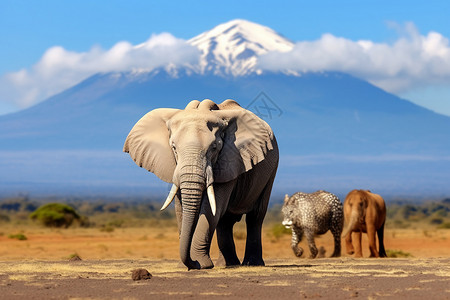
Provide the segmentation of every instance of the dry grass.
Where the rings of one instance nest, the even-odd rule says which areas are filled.
[[[153,226],[138,228],[117,228],[111,232],[102,231],[98,228],[84,228],[52,229],[29,225],[24,225],[19,228],[11,224],[3,224],[1,228],[0,243],[0,257],[1,261],[14,260],[65,260],[75,252],[84,260],[107,259],[164,259],[177,260],[179,256],[178,249],[179,249],[177,228],[173,226]],[[441,257],[450,257],[450,230],[444,229],[429,229],[425,231],[417,229],[387,229],[385,233],[385,249],[409,253],[416,258]],[[274,239],[270,225],[266,225],[263,232],[264,259],[286,259],[295,258],[289,244],[291,237],[288,233]],[[333,251],[333,240],[331,234],[328,233],[322,236],[316,237],[316,244],[318,248],[322,246],[326,249],[326,257],[330,256]],[[245,238],[235,238],[238,256],[242,258],[245,245]],[[9,235],[18,232],[26,236],[27,240],[10,239]],[[214,238],[211,249],[211,255],[214,259],[218,254],[217,244]],[[368,256],[367,236],[363,234],[363,255]],[[305,249],[304,257],[309,256],[309,250],[305,240],[299,245]],[[244,231],[240,222],[236,229],[240,236]],[[342,242],[342,253],[345,258],[345,244]]]

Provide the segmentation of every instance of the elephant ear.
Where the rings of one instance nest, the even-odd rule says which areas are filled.
[[[219,110],[213,112],[220,115],[223,119],[228,121],[228,125],[225,131],[223,147],[214,168],[214,182],[226,182],[235,179],[241,174],[252,169],[257,164],[264,160],[268,152],[273,149],[274,137],[273,133],[270,127],[267,123],[251,112],[241,107],[235,102],[231,100],[228,100],[219,105]]]
[[[143,116],[134,126],[128,135],[124,144],[123,151],[129,153],[132,158],[139,166],[144,168],[158,176],[162,180],[171,183],[176,165],[176,161],[173,152],[169,143],[169,131],[166,124],[169,119],[180,110],[163,108],[164,109],[156,109]]]

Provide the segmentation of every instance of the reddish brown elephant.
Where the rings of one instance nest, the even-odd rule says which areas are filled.
[[[385,203],[382,197],[367,190],[352,190],[346,197],[344,203],[344,218],[346,225],[343,232],[343,238],[345,238],[346,248],[348,254],[355,254],[355,257],[362,257],[362,253],[361,240],[362,234],[367,232],[370,252],[370,257],[386,257],[383,239],[386,214],[386,208]],[[355,248],[353,247],[352,240],[352,233],[354,233],[355,241]],[[378,236],[379,250],[377,252],[376,242],[376,235]]]

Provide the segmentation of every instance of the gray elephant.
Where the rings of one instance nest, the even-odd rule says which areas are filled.
[[[285,195],[284,203],[282,208],[282,212],[284,216],[283,225],[292,229],[292,239],[291,246],[296,256],[300,257],[303,253],[303,249],[298,246],[304,234],[307,239],[310,252],[310,258],[316,258],[318,251],[314,240],[314,236],[324,234],[330,230],[334,238],[334,251],[331,257],[339,257],[341,254],[341,235],[344,220],[342,204],[337,196],[325,191],[321,190],[313,193],[303,193],[299,192],[290,197]]]
[[[161,209],[166,208],[174,198],[180,238],[180,260],[190,269],[213,268],[213,264],[209,252],[213,235],[216,229],[220,255],[217,263],[223,265],[239,265],[240,261],[237,256],[233,236],[233,226],[246,213],[247,237],[243,265],[264,265],[262,254],[261,231],[278,165],[279,156],[277,142],[269,125],[251,112],[241,107],[234,100],[227,100],[219,105],[208,99],[201,102],[196,100],[190,102],[184,110],[164,108],[154,110],[148,113],[136,123],[126,139],[124,148],[138,165],[154,173],[162,180],[173,184],[166,201]]]

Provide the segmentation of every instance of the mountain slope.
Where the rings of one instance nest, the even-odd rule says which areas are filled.
[[[303,74],[296,76],[279,73],[260,72],[256,67],[257,56],[272,51],[289,51],[293,43],[264,26],[241,20],[236,20],[221,25],[190,40],[202,53],[199,66],[164,68],[138,73],[129,72],[98,74],[63,92],[31,108],[12,114],[0,117],[0,194],[28,191],[35,193],[77,193],[150,194],[167,192],[167,185],[134,164],[127,154],[122,153],[123,142],[134,123],[147,112],[158,107],[184,108],[190,100],[208,98],[218,102],[231,98],[266,120],[274,129],[280,148],[280,165],[274,189],[275,194],[282,195],[300,190],[305,191],[324,189],[343,194],[354,188],[365,188],[392,195],[449,195],[450,191],[448,184],[450,164],[450,117],[439,115],[386,92],[366,82],[345,74],[332,72]]]

